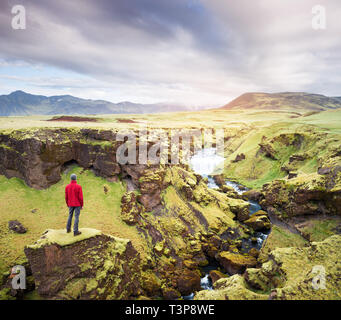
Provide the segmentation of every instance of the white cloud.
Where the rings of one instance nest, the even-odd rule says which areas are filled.
[[[83,1],[63,2],[27,1],[27,31],[20,33],[8,29],[4,9],[0,15],[0,57],[4,59],[1,68],[20,63],[36,65],[43,69],[52,66],[65,71],[65,77],[39,77],[27,75],[20,79],[20,70],[13,85],[21,84],[36,93],[49,94],[59,94],[63,92],[87,98],[99,98],[113,101],[128,100],[143,102],[173,101],[199,105],[222,105],[241,93],[249,91],[307,91],[340,96],[339,85],[341,71],[340,54],[341,8],[337,0],[321,1],[327,7],[327,30],[317,32],[311,28],[311,7],[317,3],[311,0],[294,1],[290,0],[233,1],[209,0],[193,1],[187,6],[185,1],[147,0],[131,0],[122,2],[102,1]]]

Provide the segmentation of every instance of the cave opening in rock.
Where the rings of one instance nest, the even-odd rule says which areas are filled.
[[[72,159],[73,160],[68,161],[63,164],[61,168],[61,172],[65,174],[69,173],[72,169],[73,168],[76,166],[80,166],[78,162],[76,160]]]

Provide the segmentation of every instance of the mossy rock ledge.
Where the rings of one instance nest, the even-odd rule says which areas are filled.
[[[260,268],[247,268],[243,275],[237,274],[227,278],[222,278],[216,281],[213,286],[215,290],[202,290],[195,294],[195,300],[296,300],[341,300],[340,262],[341,254],[341,235],[334,235],[320,242],[312,242],[310,246],[302,247],[297,247],[277,248],[271,251],[268,255],[268,261],[264,262]]]
[[[74,237],[72,233],[68,233],[64,230],[48,230],[33,244],[26,247],[24,251],[31,267],[37,289],[40,296],[46,299],[129,299],[137,297],[140,293],[140,258],[138,253],[132,245],[131,241],[107,235],[98,230],[82,227],[80,236]]]

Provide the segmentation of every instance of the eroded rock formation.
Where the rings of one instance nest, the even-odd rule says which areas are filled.
[[[213,299],[222,300],[226,299],[233,300],[238,299],[257,300],[264,299],[292,300],[341,299],[341,289],[340,280],[341,272],[339,266],[341,247],[341,236],[334,235],[321,242],[314,242],[309,246],[301,248],[294,247],[274,249],[269,255],[267,262],[263,263],[261,268],[248,268],[243,275],[236,274],[228,278],[220,279],[214,283],[214,291],[207,290],[201,291],[196,294],[195,299]]]
[[[48,299],[127,299],[136,297],[141,294],[140,275],[140,260],[139,255],[129,240],[108,236],[95,229],[81,229],[82,234],[75,238],[71,233],[67,234],[65,230],[47,230],[35,244],[26,247],[25,252],[32,270],[38,292],[41,297]]]

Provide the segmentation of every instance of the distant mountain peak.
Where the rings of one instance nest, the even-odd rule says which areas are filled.
[[[18,90],[14,91],[9,94],[10,96],[17,95],[27,95],[27,93],[21,90]]]
[[[287,92],[273,93],[253,92],[245,93],[235,99],[221,108],[226,109],[250,109],[273,110],[284,110],[321,111],[329,109],[341,108],[341,99],[336,97],[329,97],[319,94],[314,94],[303,92]]]

